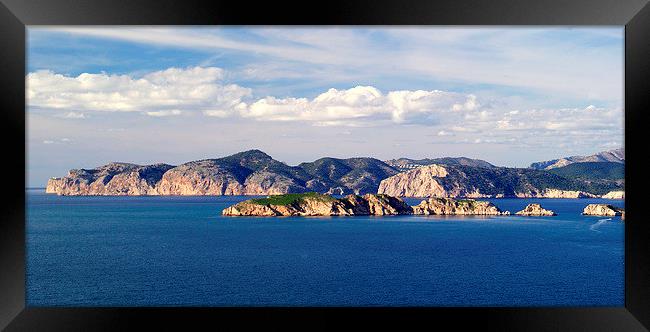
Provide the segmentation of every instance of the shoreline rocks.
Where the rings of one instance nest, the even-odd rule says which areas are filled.
[[[534,203],[527,205],[524,209],[515,213],[516,215],[527,216],[554,216],[558,215],[554,212],[555,211],[544,209],[540,204]]]
[[[584,209],[582,215],[600,216],[624,216],[624,209],[619,208],[609,204],[588,204]]]

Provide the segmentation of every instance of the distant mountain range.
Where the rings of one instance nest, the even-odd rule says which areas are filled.
[[[385,161],[385,163],[392,167],[401,171],[405,171],[423,166],[435,164],[448,165],[454,165],[478,167],[491,169],[497,167],[486,161],[478,159],[472,159],[464,157],[443,157],[445,158],[425,159],[421,159],[417,160],[413,159],[405,158],[394,159]]]
[[[251,150],[220,158],[193,161],[176,166],[166,164],[140,165],[125,163],[112,163],[93,169],[73,169],[65,177],[49,179],[46,192],[62,195],[269,195],[290,193],[313,192],[333,194],[347,194],[384,193],[394,196],[500,197],[592,197],[623,189],[623,171],[616,162],[595,162],[572,166],[559,167],[549,170],[497,167],[485,161],[461,157],[413,160],[402,158],[384,162],[374,158],[324,158],[291,166],[276,160],[260,150]]]
[[[611,150],[597,153],[593,155],[585,156],[575,156],[533,163],[528,167],[535,169],[543,169],[547,170],[565,166],[575,163],[596,162],[609,162],[625,164],[624,147],[619,149]]]

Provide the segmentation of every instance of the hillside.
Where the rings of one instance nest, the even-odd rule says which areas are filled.
[[[574,156],[551,160],[533,163],[528,168],[549,170],[550,169],[561,167],[576,163],[597,162],[602,162],[625,163],[624,148],[606,151],[587,156]]]
[[[415,159],[403,158],[388,160],[384,162],[397,170],[405,171],[419,167],[433,164],[448,165],[468,166],[486,168],[494,168],[497,167],[488,162],[483,160],[463,157],[442,157],[444,158],[422,159]]]
[[[63,195],[261,195],[295,193],[313,191],[340,194],[354,193],[359,194],[376,192],[381,180],[397,173],[395,169],[376,159],[370,158],[357,158],[345,159],[325,158],[309,163],[304,163],[297,166],[289,166],[258,150],[251,150],[221,158],[192,161],[176,166],[160,164],[148,166],[120,163],[113,163],[93,169],[71,170],[68,175],[62,178],[50,178],[45,192]]]
[[[61,195],[271,195],[312,192],[342,195],[351,194],[381,193],[393,196],[493,197],[591,197],[609,192],[623,190],[622,163],[578,163],[548,171],[532,169],[497,167],[483,161],[466,158],[448,158],[413,160],[403,158],[398,160],[413,162],[428,163],[436,160],[441,163],[424,165],[403,172],[375,158],[351,158],[347,159],[323,158],[293,166],[285,164],[258,150],[251,150],[220,158],[192,161],[176,166],[164,164],[140,165],[125,163],[112,163],[92,169],[73,169],[65,177],[49,179],[46,192]]]

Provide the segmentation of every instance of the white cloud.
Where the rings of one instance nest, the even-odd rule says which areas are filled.
[[[67,112],[61,116],[65,118],[76,119],[85,119],[86,117],[87,116],[83,113],[75,112]]]
[[[177,48],[193,49],[205,52],[226,51],[246,55],[260,55],[261,61],[242,71],[244,76],[266,79],[278,77],[317,79],[321,80],[334,70],[359,74],[363,77],[393,76],[397,73],[409,77],[466,82],[523,88],[540,93],[600,100],[622,101],[622,80],[623,28],[499,28],[428,27],[352,29],[346,28],[217,28],[213,29],[161,28],[47,27],[45,31],[112,39]],[[261,65],[268,62],[273,63],[270,69]]]
[[[192,111],[204,111],[217,109],[227,112],[234,112],[243,99],[251,94],[251,90],[234,84],[226,84],[222,82],[223,70],[215,67],[195,67],[191,68],[171,68],[150,73],[138,78],[127,75],[112,75],[104,73],[95,74],[83,73],[76,77],[67,76],[49,71],[36,71],[27,75],[27,87],[28,105],[32,107],[67,110],[67,117],[76,118],[84,117],[80,111],[88,112],[92,111],[131,112],[140,111],[152,116],[178,115],[181,108]]]
[[[182,114],[182,111],[178,110],[167,110],[163,111],[153,111],[145,112],[145,114],[150,116],[157,117],[177,116]]]
[[[476,100],[476,96],[436,90],[430,91],[417,90],[413,91],[391,91],[385,94],[373,86],[358,86],[346,90],[330,89],[311,100],[306,98],[285,98],[267,97],[254,102],[246,109],[241,112],[242,116],[259,120],[272,121],[311,121],[321,126],[342,125],[340,124],[355,125],[366,124],[371,121],[391,121],[395,123],[410,123],[429,124],[441,121],[443,117],[449,116],[453,113],[474,111],[481,106]]]

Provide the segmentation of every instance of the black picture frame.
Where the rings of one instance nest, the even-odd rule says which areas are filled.
[[[642,331],[650,328],[650,222],[642,219],[643,197],[641,193],[647,182],[643,158],[647,151],[644,127],[650,111],[650,7],[647,0],[596,0],[552,1],[480,0],[410,1],[406,0],[289,2],[196,1],[28,0],[0,0],[0,73],[2,126],[6,135],[2,167],[2,181],[5,193],[0,230],[0,327],[10,331],[66,330],[125,330],[142,328],[187,329],[187,324],[201,323],[213,328],[229,325],[239,330],[254,324],[267,328],[327,329],[341,327],[406,327],[417,321],[427,327],[476,328],[501,331],[512,330],[540,331],[557,330],[582,331]],[[546,308],[397,308],[62,308],[25,307],[25,178],[23,174],[27,146],[22,144],[25,137],[25,88],[26,62],[25,41],[27,25],[160,25],[172,25],[272,25],[529,25],[625,25],[625,147],[626,151],[625,306],[608,308],[597,307],[581,308],[568,307]]]

